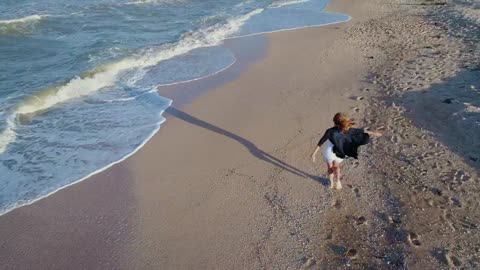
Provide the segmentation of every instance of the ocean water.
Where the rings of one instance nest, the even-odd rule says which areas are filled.
[[[155,90],[160,85],[174,84],[208,77],[225,69],[236,62],[235,55],[221,45],[224,40],[262,33],[342,22],[350,19],[346,15],[323,12],[328,2],[324,0],[201,0],[145,0],[141,1],[115,0],[2,0],[0,7],[0,214],[37,200],[121,161],[136,151],[159,129],[163,121],[162,112],[175,101],[159,96]]]

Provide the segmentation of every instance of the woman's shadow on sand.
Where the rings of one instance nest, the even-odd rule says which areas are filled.
[[[186,122],[211,131],[229,138],[234,140],[243,145],[254,156],[259,159],[298,176],[311,179],[322,184],[327,187],[329,185],[327,179],[323,177],[317,176],[307,173],[284,162],[260,149],[254,144],[246,139],[224,129],[204,121],[188,114],[173,107],[169,107],[166,111],[166,114],[177,118],[182,120]]]

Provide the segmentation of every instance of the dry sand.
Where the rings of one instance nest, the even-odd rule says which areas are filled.
[[[479,268],[480,213],[478,209],[479,131],[478,118],[479,60],[477,44],[479,28],[455,15],[456,10],[448,5],[436,5],[432,2],[404,2],[334,0],[328,10],[349,14],[353,20],[342,24],[269,34],[266,51],[257,51],[263,57],[242,69],[237,67],[202,81],[179,86],[176,90],[196,93],[173,106],[166,114],[168,120],[158,133],[135,155],[88,180],[63,190],[32,205],[20,208],[0,217],[0,260],[2,269],[359,269],[400,269]],[[312,164],[309,157],[322,132],[331,125],[331,118],[336,111],[345,111],[364,125],[384,128],[385,135],[362,149],[361,159],[344,161],[344,190],[331,192],[325,185],[325,169],[323,163]],[[171,89],[158,89],[163,94],[176,92]],[[256,45],[265,42],[259,36]]]

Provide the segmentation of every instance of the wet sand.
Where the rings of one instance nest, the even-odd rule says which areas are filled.
[[[242,68],[236,67],[202,81],[190,83],[168,89],[159,89],[160,93],[184,96],[165,113],[167,121],[156,135],[135,155],[86,181],[60,191],[32,205],[20,208],[0,217],[0,262],[7,269],[340,269],[352,267],[356,269],[435,269],[453,267],[478,268],[479,233],[478,186],[479,155],[475,108],[479,106],[475,94],[479,88],[475,35],[479,28],[468,28],[454,24],[453,10],[449,6],[399,2],[334,0],[328,9],[353,16],[351,21],[334,25],[269,34],[259,42],[258,56],[248,60]],[[326,186],[324,165],[320,162],[312,165],[310,154],[325,129],[330,127],[333,114],[341,110],[357,119],[360,125],[383,127],[385,135],[362,149],[361,159],[344,161],[344,190],[331,192]]]

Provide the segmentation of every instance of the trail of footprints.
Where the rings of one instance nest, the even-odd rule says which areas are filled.
[[[437,142],[429,132],[415,127],[405,115],[405,109],[401,106],[386,102],[386,97],[379,100],[367,99],[376,110],[367,110],[366,125],[373,127],[383,125],[386,139],[373,148],[393,149],[394,155],[390,156],[401,170],[394,172],[388,172],[396,183],[410,188],[412,196],[404,200],[407,205],[412,205],[414,209],[408,215],[413,227],[421,228],[423,205],[417,201],[422,200],[427,207],[440,209],[440,222],[450,228],[450,232],[467,234],[480,229],[480,217],[470,217],[461,196],[469,196],[471,201],[477,200],[478,196],[472,192],[464,191],[475,186],[472,182],[478,183],[478,177],[472,173],[466,164],[460,168],[454,168],[452,160],[462,164],[460,159],[452,155],[446,147]],[[420,24],[421,27],[410,30],[415,32],[410,39],[384,42],[371,40],[361,45],[365,48],[378,46],[382,49],[399,45],[405,53],[397,56],[398,60],[391,66],[379,68],[379,72],[371,75],[371,86],[381,91],[388,97],[397,98],[410,91],[424,91],[432,84],[454,75],[461,68],[471,68],[480,58],[475,51],[458,50],[453,48],[461,47],[445,35],[446,24],[433,18]],[[438,255],[434,252],[442,263],[454,268],[462,266],[480,266],[480,260],[475,259],[475,250],[469,250],[467,243],[457,242],[456,252],[449,251],[447,240]],[[377,23],[359,25],[352,29],[351,38],[356,42],[361,39],[357,35],[373,34],[379,31],[390,31],[395,28],[408,27],[408,20],[404,19],[388,20],[392,25]],[[416,249],[424,246],[421,232],[409,231],[405,239],[409,246]],[[400,224],[400,219],[388,216],[387,220],[389,224]],[[352,258],[357,256],[357,250],[349,251],[344,256]],[[357,103],[366,101],[361,95],[353,98]],[[360,90],[364,95],[368,95],[371,89],[366,87]],[[366,219],[358,217],[356,225],[364,224]],[[382,160],[378,160],[378,169],[385,165]],[[336,201],[333,206],[339,210],[340,202]],[[352,108],[353,112],[360,112],[359,106]],[[422,134],[418,137],[411,137],[411,134]],[[454,254],[463,254],[463,259]],[[359,163],[354,163],[352,167],[358,167]]]
[[[413,249],[431,248],[433,237],[445,228],[432,228],[437,232],[428,234],[417,230],[432,220],[425,220],[423,213],[425,207],[439,210],[439,220],[453,233],[461,231],[465,233],[480,229],[480,217],[468,217],[465,211],[467,203],[461,196],[472,196],[472,193],[457,192],[466,189],[465,185],[471,186],[473,180],[479,178],[468,171],[468,166],[454,168],[452,160],[459,162],[459,158],[452,155],[447,148],[434,139],[431,133],[415,126],[407,117],[405,108],[394,103],[387,102],[388,98],[397,99],[406,93],[413,91],[426,91],[431,84],[440,82],[453,75],[461,68],[475,68],[475,63],[480,58],[477,52],[454,49],[462,46],[451,39],[452,31],[445,33],[448,26],[433,16],[431,20],[415,22],[415,28],[411,27],[412,21],[406,18],[393,16],[389,20],[371,21],[356,25],[350,29],[350,38],[353,43],[365,42],[360,46],[366,53],[373,47],[382,50],[390,50],[395,46],[398,53],[392,66],[382,66],[370,76],[371,86],[360,89],[360,94],[349,97],[359,104],[351,108],[353,113],[364,111],[367,100],[375,110],[367,110],[365,124],[369,127],[376,127],[384,130],[386,140],[372,145],[372,149],[392,149],[392,153],[373,153],[387,159],[400,169],[385,173],[391,176],[392,181],[405,188],[412,195],[408,198],[402,198],[402,202],[413,207],[407,217],[387,216],[385,220],[387,225],[398,229],[406,223],[415,229],[405,232],[405,238],[398,238]],[[472,266],[480,266],[480,260],[475,260],[467,244],[453,252],[448,250],[451,243],[440,241],[436,243],[442,245],[430,254],[449,267]],[[357,259],[362,251],[355,248],[347,248],[343,256],[351,261]],[[365,226],[369,223],[364,216],[352,217],[353,226]],[[413,33],[406,39],[394,36],[396,29],[407,29]],[[373,40],[379,37],[378,32],[390,32],[390,40]],[[384,96],[379,99],[372,98],[372,88],[383,92]],[[331,206],[338,211],[342,208],[342,200],[336,199]],[[380,157],[376,168],[393,168],[391,163],[388,167]],[[361,197],[359,189],[350,186],[357,198]],[[355,169],[361,165],[356,161],[352,165]],[[326,239],[333,240],[332,231]],[[366,35],[373,38],[366,39],[360,37]],[[366,59],[375,60],[367,55]],[[450,99],[444,103],[452,103]],[[457,255],[463,254],[463,259]],[[477,196],[469,201],[478,199]]]

